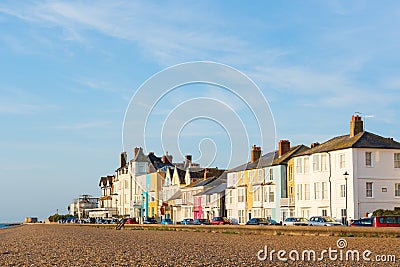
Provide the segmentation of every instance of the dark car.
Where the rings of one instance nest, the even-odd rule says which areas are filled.
[[[189,225],[193,223],[193,219],[187,218],[185,219],[183,219],[180,223],[180,224],[185,225]]]
[[[269,225],[271,224],[270,221],[265,218],[252,218],[248,221],[247,221],[246,225]]]
[[[156,219],[152,218],[146,218],[143,222],[143,224],[158,224],[158,221]]]
[[[212,220],[212,225],[230,225],[233,223],[230,220],[225,217],[214,217]]]
[[[373,225],[373,219],[371,218],[363,218],[355,220],[349,225],[352,227],[372,227]]]
[[[195,225],[210,225],[211,223],[206,219],[195,219],[192,224]]]
[[[283,222],[283,225],[286,226],[307,226],[308,224],[308,220],[306,218],[300,217],[288,217],[290,218],[286,218]]]

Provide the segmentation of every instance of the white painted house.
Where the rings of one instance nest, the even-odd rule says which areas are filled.
[[[346,222],[346,212],[348,220],[360,218],[378,209],[400,209],[400,143],[388,138],[364,131],[362,118],[358,116],[353,116],[350,125],[350,134],[333,138],[306,151],[294,158],[295,170],[294,175],[296,203],[296,215],[308,218],[314,215],[328,215],[340,221]],[[348,193],[346,198],[346,184]]]

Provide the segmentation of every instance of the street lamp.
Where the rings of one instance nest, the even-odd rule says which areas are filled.
[[[118,208],[118,198],[116,197],[115,201],[116,205],[117,219],[119,215]],[[113,193],[109,195],[112,195],[110,196],[118,196],[118,193]]]
[[[345,225],[348,225],[348,206],[347,202],[348,198],[348,184],[347,182],[349,175],[346,170],[346,172],[343,174],[345,181],[345,213],[346,211],[345,216]]]

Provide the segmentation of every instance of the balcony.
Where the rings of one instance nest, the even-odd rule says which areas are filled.
[[[294,207],[295,204],[294,199],[293,197],[289,198],[281,198],[280,201],[280,206],[283,207]]]

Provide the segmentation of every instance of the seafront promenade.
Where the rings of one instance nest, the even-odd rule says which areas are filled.
[[[235,234],[234,231],[217,232],[179,231],[162,231],[160,227],[156,230],[133,230],[133,228],[125,228],[120,231],[110,228],[83,226],[32,224],[0,230],[0,266],[291,266],[295,265],[312,266],[398,266],[400,259],[400,238],[354,237],[320,236],[304,236],[248,234]],[[278,250],[291,251],[298,251],[301,255],[304,250],[317,252],[316,260],[294,261],[290,260],[285,262],[277,258]],[[372,251],[368,258],[375,261],[345,261],[345,256],[340,261],[340,250],[344,256],[348,250],[356,250],[361,253],[366,250]],[[377,264],[374,257],[378,255],[392,255],[396,255],[396,262],[388,262]],[[317,261],[322,250],[331,249],[336,251],[337,260],[331,261],[326,253],[324,259]],[[338,248],[338,241],[341,237],[348,244],[342,249]],[[272,260],[268,257],[273,249]]]

